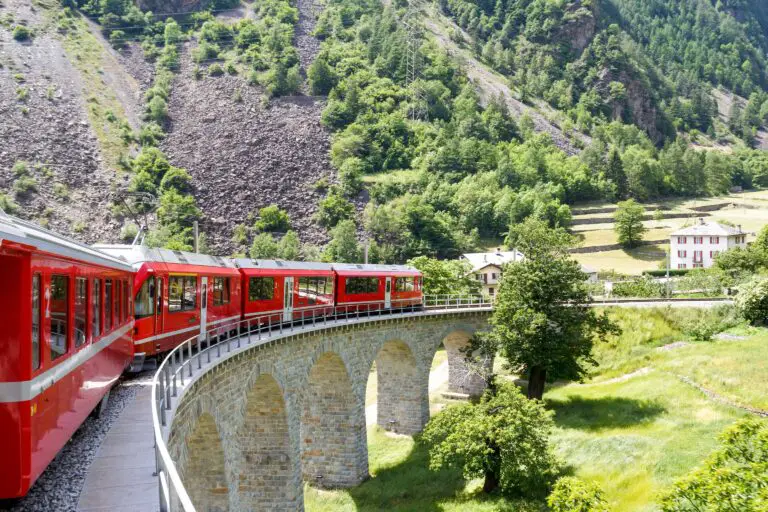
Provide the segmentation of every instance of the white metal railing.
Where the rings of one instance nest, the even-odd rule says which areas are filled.
[[[159,493],[160,507],[163,512],[175,511],[194,512],[195,508],[182,482],[165,442],[164,429],[168,424],[168,411],[172,410],[173,400],[195,374],[205,371],[220,359],[243,346],[258,346],[295,333],[351,323],[375,317],[394,315],[419,316],[429,311],[492,308],[492,301],[483,296],[434,295],[424,297],[422,302],[416,302],[412,299],[392,300],[393,307],[381,310],[383,303],[330,306],[309,311],[296,311],[297,318],[283,322],[281,312],[221,324],[207,331],[201,340],[199,335],[192,336],[173,349],[160,364],[152,382],[152,416],[155,446],[156,472],[159,482]]]

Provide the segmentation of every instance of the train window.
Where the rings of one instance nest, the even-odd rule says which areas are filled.
[[[274,278],[268,277],[263,278],[251,277],[249,280],[249,301],[270,300],[274,298]]]
[[[299,293],[300,297],[307,299],[309,304],[315,304],[318,292],[318,278],[312,277],[301,277],[299,280]]]
[[[400,292],[409,292],[415,290],[415,279],[411,277],[397,277],[395,284],[395,291]]]
[[[230,303],[230,277],[215,277],[213,284],[213,302],[214,306],[218,306]]]
[[[192,310],[196,309],[196,292],[197,280],[195,276],[173,276],[169,278],[169,312],[176,312]]]
[[[68,300],[69,296],[68,291],[69,280],[68,276],[54,275],[51,278],[50,301],[50,309],[51,313],[50,320],[50,339],[51,361],[55,360],[67,353],[68,325],[68,313],[69,315]]]
[[[121,320],[124,321],[128,319],[129,315],[130,292],[129,285],[128,281],[123,280],[122,289],[123,292],[122,297],[122,305]]]
[[[112,318],[113,296],[113,284],[112,280],[105,280],[105,289],[104,312],[104,332],[110,331],[112,327]]]
[[[40,286],[41,278],[39,273],[34,273],[32,280],[32,364],[32,369],[35,370],[40,367],[40,315],[41,311],[40,296]]]
[[[136,296],[134,304],[135,318],[138,319],[154,315],[155,297],[155,279],[150,276],[145,280]]]
[[[114,325],[117,326],[121,323],[120,313],[121,311],[121,281],[115,279],[114,284]]]
[[[91,320],[92,337],[95,338],[101,335],[101,308],[100,310],[101,302],[101,284],[100,279],[94,279],[92,283],[92,297]]]
[[[375,277],[352,277],[350,278],[346,278],[345,287],[345,293],[351,295],[355,294],[374,293],[378,291],[379,283],[379,278]]]
[[[87,278],[76,278],[75,285],[75,302],[74,321],[75,347],[80,347],[86,342],[87,308]]]

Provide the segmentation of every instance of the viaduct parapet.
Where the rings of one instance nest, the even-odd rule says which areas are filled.
[[[167,447],[188,494],[198,511],[255,510],[294,511],[303,509],[303,481],[324,488],[353,487],[369,477],[365,412],[365,389],[374,361],[377,369],[377,422],[383,428],[410,436],[422,430],[429,417],[429,373],[436,350],[443,343],[448,355],[450,391],[475,395],[481,393],[485,383],[467,370],[462,350],[474,332],[486,327],[490,310],[431,312],[426,314],[383,316],[349,324],[322,327],[286,336],[272,343],[250,346],[197,373],[175,402],[166,431]]]

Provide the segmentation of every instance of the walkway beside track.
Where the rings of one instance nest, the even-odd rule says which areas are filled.
[[[79,499],[78,512],[159,512],[158,495],[159,497],[158,480],[154,474],[156,470],[152,423],[151,382],[140,387],[131,403],[127,405],[104,439],[94,460],[89,468],[85,483]]]

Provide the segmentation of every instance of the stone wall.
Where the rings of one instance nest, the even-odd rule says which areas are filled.
[[[451,390],[473,394],[482,391],[482,384],[467,374],[459,349],[477,329],[486,328],[488,313],[464,311],[438,316],[375,319],[366,323],[332,327],[310,333],[297,334],[274,343],[250,348],[197,375],[176,406],[167,445],[193,502],[200,511],[237,510],[303,510],[303,479],[322,487],[347,487],[356,485],[369,476],[365,418],[365,391],[371,367],[376,360],[378,375],[378,423],[384,428],[411,435],[421,430],[428,419],[428,379],[435,352],[443,342],[448,352]]]

